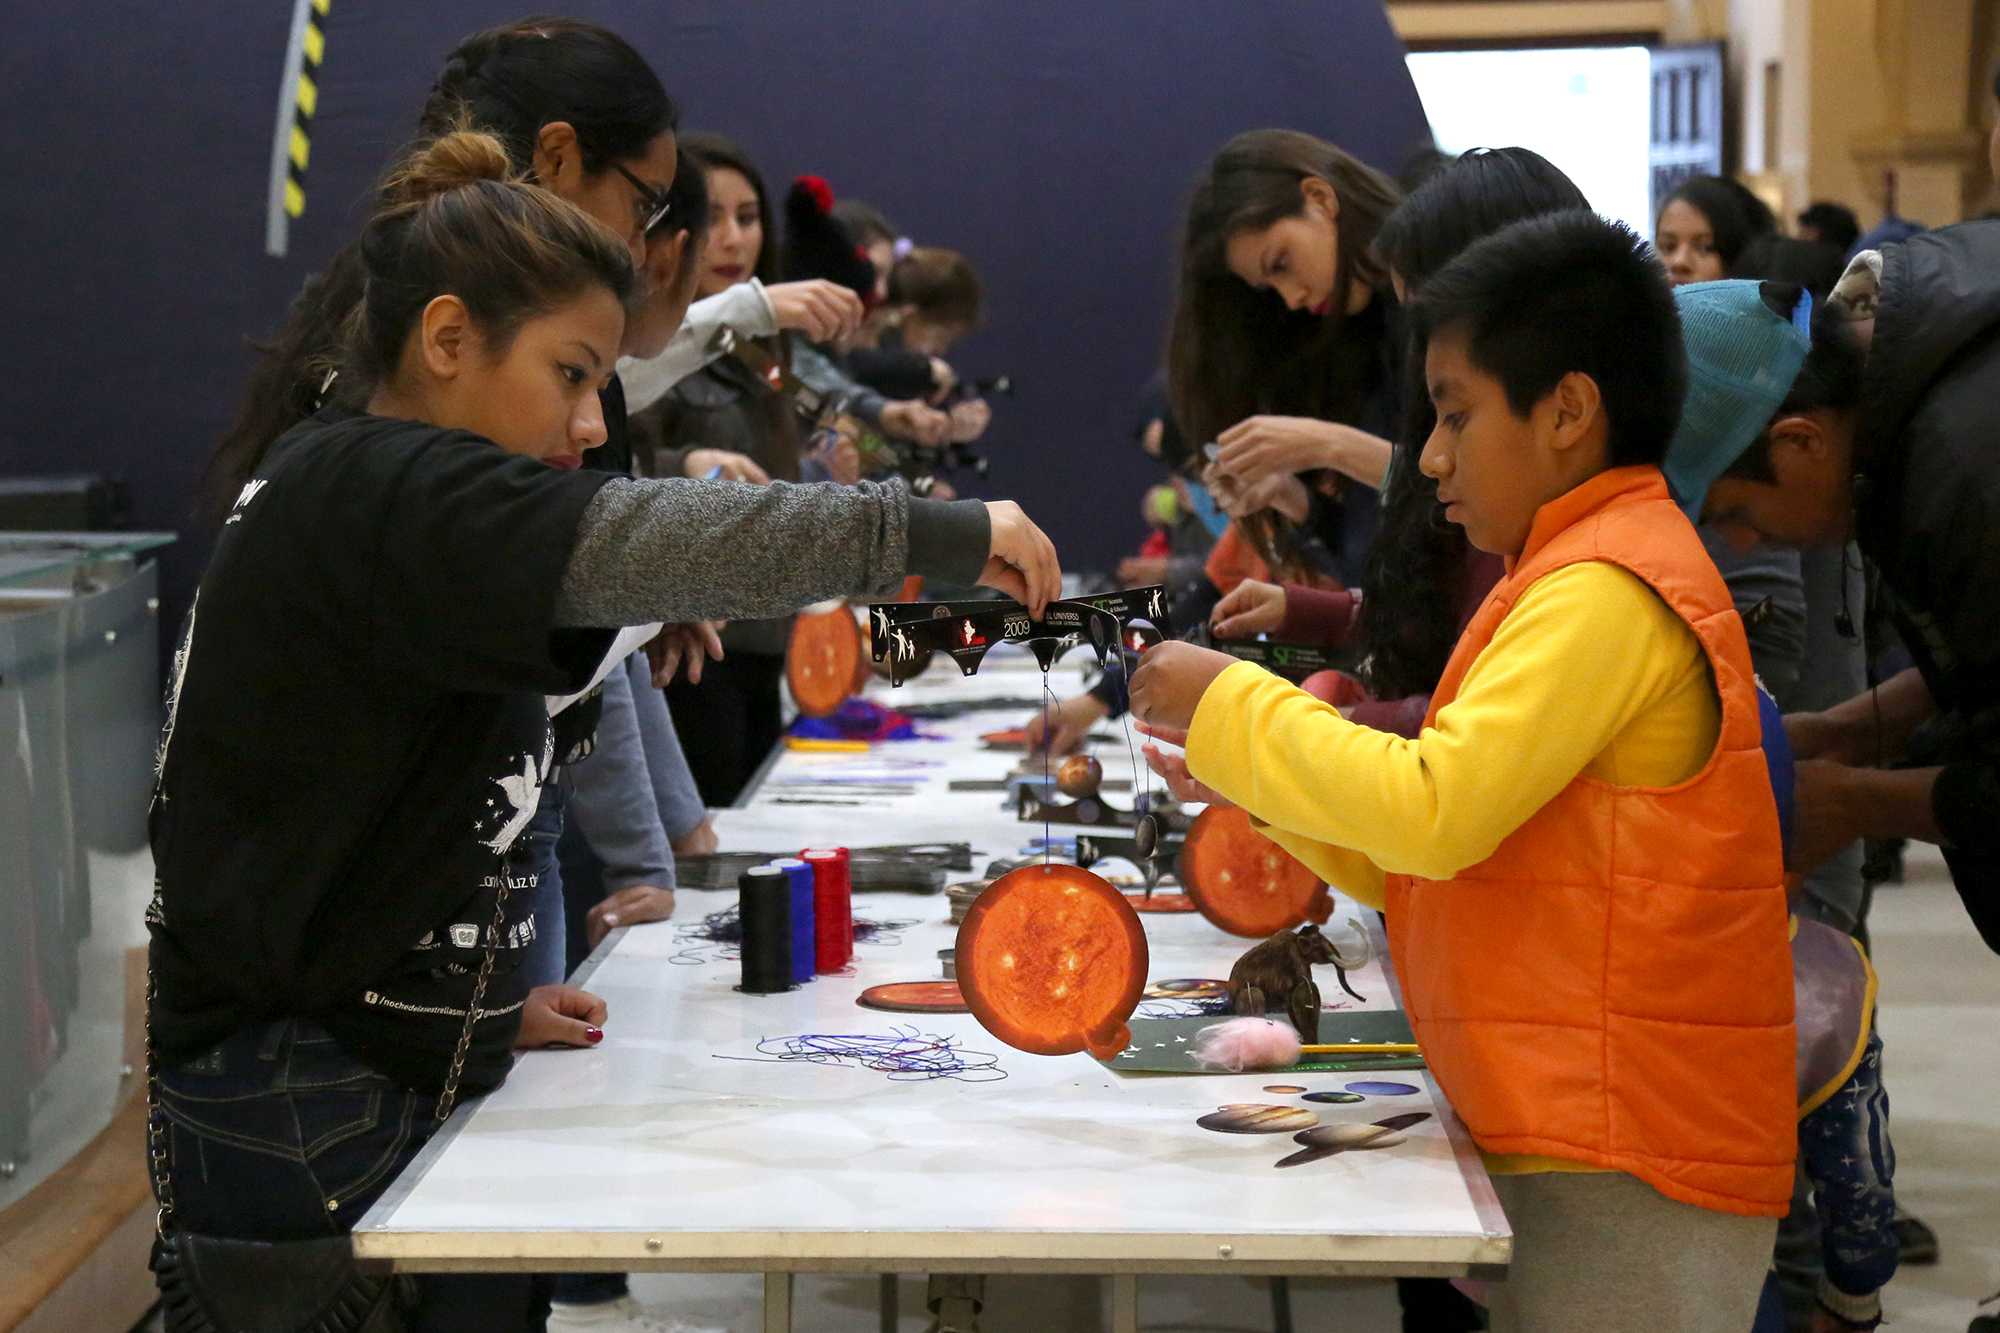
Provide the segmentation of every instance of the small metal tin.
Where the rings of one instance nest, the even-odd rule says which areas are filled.
[[[947,980],[956,980],[955,953],[955,948],[947,948],[937,951],[941,967],[942,977]]]

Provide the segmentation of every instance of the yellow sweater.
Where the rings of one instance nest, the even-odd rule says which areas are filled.
[[[1694,631],[1639,578],[1610,563],[1585,562],[1558,569],[1525,591],[1463,678],[1460,690],[1414,741],[1348,722],[1334,709],[1249,662],[1226,668],[1204,693],[1190,728],[1186,759],[1192,775],[1248,811],[1265,834],[1358,902],[1380,909],[1386,871],[1444,880],[1482,861],[1542,806],[1581,774],[1619,786],[1665,786],[1685,780],[1701,770],[1719,739],[1720,701]],[[1587,1169],[1552,1159],[1492,1159],[1496,1171]]]

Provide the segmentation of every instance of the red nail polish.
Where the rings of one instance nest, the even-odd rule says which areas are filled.
[[[600,1028],[592,1026],[586,1028],[585,1037],[593,1045],[601,1042],[603,1038],[603,1032]]]

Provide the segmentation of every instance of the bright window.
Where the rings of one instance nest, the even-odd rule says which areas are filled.
[[[1650,237],[1649,178],[1651,59],[1646,47],[1624,47],[1428,52],[1408,55],[1407,62],[1439,147],[1454,154],[1476,147],[1523,146],[1542,154],[1571,177],[1597,210]]]

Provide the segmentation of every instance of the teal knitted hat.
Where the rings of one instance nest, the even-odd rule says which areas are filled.
[[[1773,312],[1760,295],[1760,283],[1750,280],[1723,280],[1682,285],[1675,290],[1688,362],[1688,385],[1679,426],[1668,447],[1663,468],[1674,495],[1697,522],[1707,490],[1751,445],[1789,394],[1810,349],[1811,296],[1803,291],[1789,320]]]

